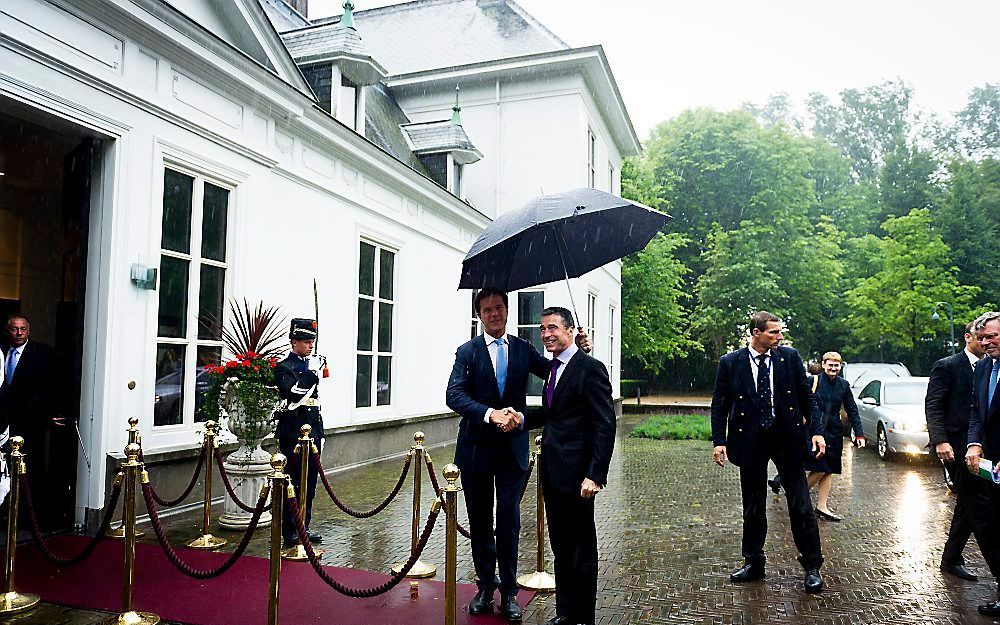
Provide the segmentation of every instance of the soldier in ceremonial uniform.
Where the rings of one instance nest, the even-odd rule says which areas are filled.
[[[289,459],[289,477],[297,492],[303,486],[299,483],[301,473],[298,464],[294,450],[301,433],[301,426],[308,423],[312,428],[311,436],[319,450],[323,436],[323,423],[320,411],[318,387],[319,373],[323,366],[322,358],[312,355],[317,333],[316,320],[296,318],[291,320],[290,335],[291,351],[288,356],[277,364],[274,371],[275,381],[282,399],[286,400],[285,409],[277,412],[278,422],[276,433],[280,452]],[[321,535],[308,530],[311,518],[311,509],[316,487],[317,472],[310,462],[306,487],[305,522],[310,541],[316,544],[322,541]],[[297,533],[288,513],[283,518],[283,539],[287,547],[296,544]]]

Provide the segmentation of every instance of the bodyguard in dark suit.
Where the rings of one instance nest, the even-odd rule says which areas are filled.
[[[546,350],[553,355],[540,409],[529,409],[522,425],[526,430],[544,426],[540,472],[557,584],[556,593],[556,616],[545,625],[594,625],[597,595],[598,559],[594,498],[606,485],[615,439],[616,421],[608,372],[603,364],[577,348],[573,339],[575,328],[572,314],[566,308],[550,307],[541,312],[541,334]]]
[[[965,566],[963,551],[977,524],[985,528],[981,514],[989,506],[989,483],[970,474],[962,462],[956,462],[956,450],[964,450],[967,446],[973,383],[973,369],[985,353],[969,322],[965,334],[966,347],[962,352],[936,361],[931,370],[925,400],[925,413],[931,446],[948,471],[955,488],[956,500],[948,537],[943,550],[940,566],[942,571],[970,581],[975,581],[979,578]]]
[[[818,592],[823,587],[819,569],[823,561],[816,518],[813,510],[803,469],[803,461],[814,449],[816,458],[824,454],[826,445],[822,432],[823,422],[799,355],[794,349],[778,346],[782,339],[781,320],[771,313],[757,312],[751,319],[751,346],[727,354],[720,359],[711,406],[711,420],[715,462],[723,467],[727,458],[739,467],[743,507],[743,553],[746,563],[729,577],[735,583],[763,578],[765,561],[767,468],[769,459],[774,461],[786,494],[793,536],[800,555],[799,560],[806,572],[804,581],[806,592]]]
[[[520,524],[520,494],[526,479],[529,449],[528,433],[522,429],[499,428],[509,421],[508,407],[521,413],[526,405],[526,390],[530,374],[544,379],[549,371],[549,361],[539,353],[531,343],[506,333],[508,299],[505,292],[488,288],[480,291],[476,297],[476,309],[485,333],[459,346],[445,395],[447,405],[461,416],[454,462],[461,469],[463,489],[469,520],[473,559],[478,579],[478,591],[470,606],[470,614],[492,613],[498,564],[501,596],[501,611],[510,622],[521,622],[521,609],[517,602],[516,570]],[[496,504],[496,527],[494,536],[494,492]]]
[[[280,452],[288,458],[289,477],[297,493],[302,487],[300,466],[294,451],[301,434],[300,427],[308,423],[312,428],[311,435],[317,449],[321,449],[324,429],[320,411],[318,385],[322,359],[311,357],[316,337],[316,320],[296,318],[291,321],[290,335],[291,353],[276,365],[274,374],[280,397],[286,402],[286,409],[277,413],[278,422],[276,433]],[[311,542],[321,542],[321,535],[308,530],[318,474],[314,466],[310,462],[306,487],[305,525]],[[282,531],[284,543],[289,547],[296,544],[297,533],[289,514],[284,514]]]
[[[985,458],[993,462],[995,468],[1000,460],[1000,396],[996,393],[1000,371],[1000,312],[988,312],[976,319],[972,326],[987,356],[978,362],[973,373],[973,386],[966,456],[966,463],[973,473],[978,473],[980,461]],[[1000,496],[997,487],[987,482],[989,493],[989,503],[986,509],[969,511],[981,519],[985,519],[986,526],[981,532],[974,523],[973,529],[985,560],[995,578],[1000,579]],[[979,613],[993,617],[1000,616],[1000,600],[978,606]]]

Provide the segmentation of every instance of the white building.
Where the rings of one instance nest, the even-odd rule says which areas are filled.
[[[199,368],[222,355],[216,323],[232,297],[281,305],[286,316],[313,317],[313,278],[319,284],[320,346],[334,373],[321,387],[328,440],[323,459],[327,467],[401,452],[418,424],[434,443],[454,437],[454,418],[444,405],[444,388],[456,346],[477,331],[469,291],[456,291],[463,255],[491,218],[539,195],[588,185],[618,193],[621,158],[638,153],[639,145],[601,47],[570,48],[510,0],[430,0],[364,11],[311,24],[293,7],[276,0],[9,0],[0,5],[0,254],[0,312],[24,311],[32,321],[32,339],[56,345],[61,373],[52,410],[79,419],[79,437],[59,431],[36,456],[67,459],[65,523],[94,521],[124,443],[127,417],[140,417],[145,457],[162,481],[187,481],[195,457]],[[617,390],[619,353],[620,266],[616,262],[572,282],[581,320],[595,338],[595,355],[609,364]],[[542,306],[570,304],[564,283],[511,296],[510,331],[534,338]],[[145,267],[158,270],[158,280],[144,285]],[[457,86],[461,88],[459,117],[452,121]]]

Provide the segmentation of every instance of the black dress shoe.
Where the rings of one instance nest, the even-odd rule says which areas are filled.
[[[492,614],[494,605],[493,592],[492,590],[488,592],[480,588],[469,605],[469,613],[473,615]]]
[[[942,564],[940,568],[944,572],[964,580],[971,581],[978,581],[978,576],[968,569],[965,564]]]
[[[315,544],[321,543],[323,539],[322,535],[317,532],[307,531],[307,535],[309,539],[310,543],[317,543]]]
[[[761,579],[765,576],[763,563],[748,562],[735,571],[730,576],[731,583],[743,583]]]
[[[510,623],[521,623],[522,619],[522,610],[514,596],[505,596],[502,600],[500,606],[500,614]]]
[[[767,484],[772,490],[775,494],[780,494],[781,488],[780,475],[775,475],[775,477],[771,479],[767,480]]]
[[[987,616],[1000,616],[1000,600],[992,603],[978,605],[977,609],[980,614]]]
[[[543,625],[570,625],[569,620],[564,616],[558,615],[544,622]]]
[[[815,512],[817,516],[831,522],[842,522],[842,517],[834,514],[825,512],[817,508],[816,507]]]
[[[806,571],[804,579],[804,586],[807,593],[816,593],[820,592],[823,586],[823,581],[818,569],[810,569]]]

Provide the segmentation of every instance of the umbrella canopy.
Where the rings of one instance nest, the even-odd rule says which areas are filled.
[[[559,194],[538,197],[519,209],[500,216],[477,239],[464,259],[459,288],[473,289],[491,287],[509,292],[566,278],[578,277],[603,265],[644,248],[655,234],[670,220],[669,216],[639,203],[591,188],[583,188]]]

